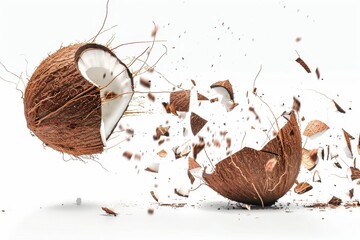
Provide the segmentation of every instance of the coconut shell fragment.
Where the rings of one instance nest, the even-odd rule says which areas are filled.
[[[194,136],[198,134],[199,131],[206,125],[207,121],[195,113],[191,112],[190,121],[191,129]]]
[[[61,48],[41,62],[31,77],[26,87],[24,95],[24,111],[28,128],[46,145],[58,151],[76,156],[102,153],[107,140],[125,111],[133,94],[133,84],[132,75],[126,66],[108,48],[94,43],[84,44],[80,43]],[[106,61],[113,62],[114,67],[109,69]],[[117,108],[115,116],[113,109]],[[94,64],[94,59],[99,61]],[[110,85],[106,83],[112,81]],[[99,79],[99,84],[96,79]]]
[[[360,134],[359,137],[357,148],[358,153],[360,156]]]
[[[305,60],[302,60],[299,56],[296,60],[296,62],[297,62],[304,68],[307,73],[311,73],[311,71],[307,64],[303,61]]]
[[[299,183],[294,189],[294,192],[298,194],[303,194],[313,189],[313,188],[309,183],[305,182],[303,182]]]
[[[197,93],[197,97],[198,101],[205,101],[210,100],[208,98],[203,95],[199,93]]]
[[[350,175],[352,181],[360,178],[360,171],[359,169],[354,167],[350,167],[351,175],[351,177]]]
[[[288,122],[281,128],[276,137],[269,141],[261,150],[257,150],[247,147],[233,154],[216,164],[214,172],[210,174],[203,172],[203,177],[208,186],[223,196],[232,200],[243,203],[256,205],[267,206],[274,204],[278,199],[288,192],[295,182],[298,175],[301,163],[302,150],[301,143],[301,136],[298,124],[294,113],[292,113]],[[275,158],[276,160],[275,166],[269,172],[268,161]]]
[[[229,98],[232,100],[234,100],[234,94],[233,90],[232,85],[229,80],[224,80],[226,81],[219,81],[214,83],[209,87],[212,88],[216,88],[221,87],[225,89],[229,95]]]
[[[176,91],[171,93],[170,96],[170,105],[173,105],[176,112],[177,111],[187,112],[189,111],[190,99],[190,90],[183,90],[179,91]]]
[[[348,132],[343,129],[342,129],[346,142],[348,148],[351,154],[351,159],[353,156],[353,154],[350,140],[352,140],[355,138],[348,133]]]
[[[306,150],[308,149],[303,148],[302,151],[302,165],[307,169],[310,171],[314,169],[316,166],[319,160],[317,155],[318,151],[318,149]]]
[[[336,100],[332,100],[338,112],[346,114],[345,113],[347,112],[336,102],[334,101]]]
[[[319,120],[313,120],[309,122],[305,129],[303,133],[304,136],[310,137],[316,134],[324,131],[330,128],[326,125],[326,124]]]

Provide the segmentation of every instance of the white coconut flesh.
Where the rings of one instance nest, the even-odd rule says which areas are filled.
[[[119,60],[108,52],[104,50],[96,48],[88,48],[81,53],[78,62],[78,69],[86,80],[100,88],[100,95],[102,100],[101,109],[102,118],[100,132],[102,140],[104,146],[106,146],[106,141],[113,131],[126,109],[133,95],[132,80],[125,66],[119,62]],[[117,97],[106,99],[106,94],[113,93]]]

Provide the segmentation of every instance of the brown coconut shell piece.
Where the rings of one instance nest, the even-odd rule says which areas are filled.
[[[301,163],[302,148],[301,143],[301,136],[298,124],[294,113],[292,113],[290,119],[278,133],[276,137],[267,143],[261,150],[257,150],[246,147],[216,164],[214,172],[211,175],[204,172],[203,177],[209,187],[225,197],[238,202],[255,205],[268,206],[273,204],[287,192],[288,192],[295,182],[298,175]],[[271,171],[266,171],[268,160],[276,158],[277,162]]]
[[[229,95],[231,100],[234,100],[234,94],[233,90],[232,85],[229,80],[224,80],[226,81],[219,81],[214,83],[209,87],[211,88],[222,87],[227,91]]]
[[[101,123],[101,106],[102,102],[99,88],[84,78],[77,67],[77,61],[81,53],[90,48],[100,49],[109,53],[123,65],[127,71],[128,77],[132,80],[132,75],[124,64],[106,47],[96,44],[74,44],[60,49],[41,62],[31,77],[26,87],[24,95],[24,112],[28,128],[42,141],[48,146],[56,150],[76,156],[96,154],[102,152],[104,147],[101,137],[100,129]]]
[[[351,179],[352,181],[360,178],[360,170],[358,168],[354,167],[350,167],[351,173]]]
[[[358,153],[360,156],[360,134],[359,137],[357,148]]]
[[[312,185],[311,185],[307,182],[302,182],[298,184],[297,185],[294,189],[294,192],[298,194],[303,194],[313,189]]]
[[[318,157],[317,155],[318,149],[306,150],[308,149],[303,148],[302,151],[302,165],[310,171],[314,169],[316,166],[318,161]]]
[[[210,100],[208,98],[203,95],[199,93],[197,93],[197,97],[198,101],[205,101]]]
[[[347,146],[351,154],[351,157],[353,157],[352,146],[351,148],[351,143],[350,141],[354,139],[356,139],[348,133],[348,132],[343,129],[342,129],[345,139]]]
[[[190,99],[190,90],[183,90],[179,91],[171,92],[170,97],[170,105],[173,105],[175,110],[178,111],[187,112],[189,111]]]
[[[191,112],[190,121],[191,129],[194,136],[204,127],[207,122],[208,121],[204,119],[195,113]]]
[[[326,124],[319,120],[313,120],[309,122],[305,129],[303,133],[304,136],[310,137],[316,134],[324,131],[330,128],[326,125]]]

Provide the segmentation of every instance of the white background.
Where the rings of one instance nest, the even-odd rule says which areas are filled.
[[[288,208],[243,210],[239,208],[228,210],[228,201],[204,186],[192,193],[188,199],[182,199],[173,194],[173,189],[186,181],[186,159],[174,161],[171,153],[165,161],[156,159],[156,153],[164,147],[170,153],[171,148],[186,141],[196,142],[196,137],[183,138],[181,129],[189,123],[164,114],[160,103],[167,100],[168,94],[159,94],[154,104],[137,95],[133,104],[142,103],[141,114],[124,118],[120,124],[135,129],[135,136],[130,142],[119,145],[98,156],[98,160],[107,170],[94,161],[63,161],[63,156],[49,148],[44,149],[41,142],[30,134],[25,121],[21,96],[13,84],[0,81],[1,114],[0,201],[0,227],[0,239],[111,239],[115,238],[134,239],[216,239],[232,239],[250,236],[258,238],[300,239],[304,238],[331,239],[358,233],[359,209],[311,210],[303,207],[306,203],[327,202],[334,194],[348,202],[347,190],[355,188],[355,199],[359,198],[359,186],[345,179],[347,171],[346,164],[352,166],[341,131],[342,127],[355,137],[359,136],[358,120],[359,112],[358,81],[360,74],[359,4],[355,1],[255,1],[111,1],[105,29],[117,25],[96,40],[103,45],[115,34],[114,46],[127,42],[151,40],[150,35],[154,22],[159,26],[158,39],[167,41],[156,45],[149,61],[154,63],[164,50],[163,43],[169,51],[156,68],[176,85],[182,83],[184,88],[191,88],[190,78],[197,82],[197,90],[212,98],[217,94],[209,90],[209,85],[217,80],[231,79],[235,92],[235,99],[241,105],[228,114],[220,104],[202,104],[192,103],[191,108],[209,120],[208,125],[213,133],[218,134],[220,130],[227,130],[232,138],[234,152],[240,149],[243,136],[247,132],[246,144],[260,149],[264,135],[259,131],[250,131],[252,125],[260,130],[260,123],[242,120],[253,116],[248,111],[246,91],[251,91],[254,77],[262,64],[262,71],[256,82],[258,89],[277,115],[291,108],[292,96],[298,96],[302,104],[301,114],[306,118],[301,127],[309,120],[319,119],[330,125],[330,130],[317,138],[308,140],[306,148],[328,145],[338,145],[336,152],[342,157],[343,170],[336,169],[330,162],[322,161],[318,166],[324,181],[320,184],[314,183],[314,190],[299,196],[290,191],[277,206],[289,204]],[[43,1],[1,0],[0,5],[0,61],[10,70],[26,79],[47,55],[68,44],[85,41],[96,35],[105,15],[105,1]],[[162,147],[153,142],[152,137],[157,125],[164,124],[167,119],[171,124],[171,140]],[[146,48],[148,44],[136,44],[116,50],[117,55],[127,63]],[[157,183],[162,202],[188,202],[185,208],[158,207],[149,193]],[[147,75],[153,82],[152,90],[166,91],[173,87],[157,74]],[[260,115],[265,126],[271,117],[267,108],[253,97],[251,103]],[[158,176],[142,171],[143,166],[154,160],[163,161]],[[128,161],[121,156],[125,150],[143,154],[142,162]],[[314,89],[337,101],[348,113],[339,114],[329,99],[306,89]],[[217,161],[225,157],[225,149],[208,148],[209,156]],[[312,74],[308,74],[294,61],[298,56],[295,49],[312,69]],[[120,213],[116,218],[105,216],[100,209],[104,206],[110,207]],[[16,78],[0,67],[0,76],[10,81],[17,82]],[[302,170],[299,181],[311,181],[312,174]],[[318,66],[323,80],[317,80],[314,72]],[[147,215],[147,208],[155,208],[154,215]],[[358,156],[356,150],[356,141],[352,141],[354,156]],[[74,204],[77,197],[82,199],[81,207]],[[113,142],[121,141],[122,135]],[[294,40],[301,36],[300,43]],[[207,136],[206,130],[199,133]],[[136,70],[137,65],[130,68]]]

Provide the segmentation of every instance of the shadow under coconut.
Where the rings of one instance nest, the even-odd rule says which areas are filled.
[[[231,201],[209,201],[201,204],[199,208],[200,209],[208,211],[223,211],[221,210],[237,211],[241,210],[248,211],[245,206],[244,204],[239,203]],[[262,206],[255,205],[251,205],[251,210],[276,210],[280,209],[276,204],[275,205],[262,207]]]

